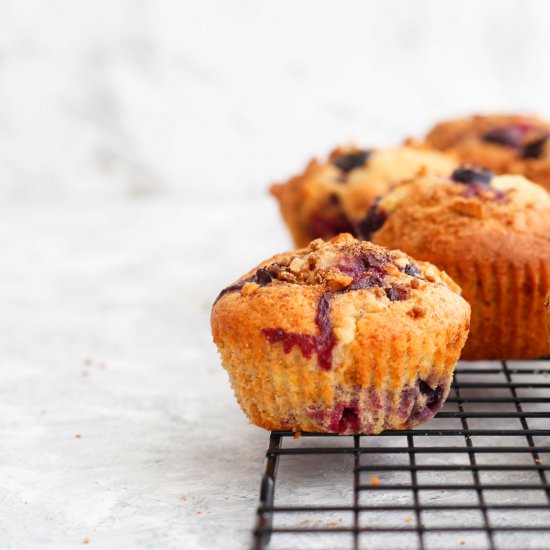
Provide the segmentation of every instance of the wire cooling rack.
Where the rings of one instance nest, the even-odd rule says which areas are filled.
[[[310,548],[427,549],[465,548],[500,549],[550,549],[550,543],[550,391],[550,360],[537,361],[460,363],[456,371],[450,395],[442,411],[431,421],[413,430],[386,432],[376,436],[335,436],[305,433],[297,440],[291,432],[271,432],[253,542],[254,549]]]

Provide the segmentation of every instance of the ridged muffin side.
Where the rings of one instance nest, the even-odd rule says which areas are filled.
[[[546,332],[549,351],[550,349],[550,291],[549,291],[546,297],[545,304],[545,320]]]
[[[348,235],[342,235],[326,243],[315,241],[308,248],[280,255],[262,264],[222,294],[212,310],[212,332],[238,401],[252,422],[264,428],[337,433],[378,433],[383,430],[409,428],[432,417],[447,397],[455,364],[466,339],[469,325],[469,306],[460,296],[458,287],[443,273],[430,264],[415,261],[399,251],[389,251],[366,242],[360,243]]]
[[[404,184],[380,199],[370,217],[384,220],[366,237],[383,246],[400,248],[413,256],[436,264],[461,285],[464,296],[472,307],[472,324],[469,338],[462,354],[462,359],[509,359],[536,358],[546,354],[543,318],[543,301],[550,284],[550,195],[541,187],[520,176],[492,176],[489,172],[467,169],[457,170],[457,179],[421,178]]]
[[[391,185],[404,179],[414,177],[422,170],[430,174],[449,175],[456,166],[456,161],[443,153],[418,146],[411,146],[382,150],[366,150],[353,147],[335,149],[326,161],[312,160],[302,174],[292,178],[288,182],[273,184],[270,191],[278,200],[283,217],[297,246],[305,246],[311,241],[317,238],[328,239],[342,232],[356,234],[358,222],[377,196],[388,191]]]

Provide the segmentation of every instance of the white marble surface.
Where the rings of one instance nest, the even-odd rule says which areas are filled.
[[[541,1],[398,1],[378,2],[211,0],[202,2],[6,0],[0,2],[0,253],[0,547],[14,550],[79,548],[86,539],[93,548],[243,548],[249,544],[267,434],[248,424],[236,406],[209,336],[209,307],[218,290],[263,258],[290,245],[266,186],[300,168],[307,158],[345,140],[384,145],[421,132],[441,116],[485,110],[516,109],[550,115],[548,100],[549,3]]]

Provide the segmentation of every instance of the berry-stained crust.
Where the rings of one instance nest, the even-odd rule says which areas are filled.
[[[376,433],[389,429],[409,429],[431,418],[441,406],[449,391],[455,364],[467,335],[469,324],[469,306],[460,296],[460,289],[446,274],[430,264],[414,260],[400,250],[389,250],[366,241],[358,241],[347,233],[327,241],[315,240],[306,248],[277,255],[267,261],[222,292],[212,310],[212,332],[238,401],[251,420],[263,428],[338,433]]]
[[[298,346],[304,357],[309,358],[315,353],[317,354],[319,366],[329,371],[332,367],[332,350],[337,342],[332,331],[332,322],[330,316],[330,300],[334,294],[355,290],[373,288],[382,288],[390,301],[406,300],[409,296],[409,290],[404,286],[393,283],[387,283],[387,273],[384,266],[391,261],[385,256],[366,249],[357,254],[344,253],[337,259],[336,266],[339,271],[345,275],[352,278],[352,282],[346,287],[338,291],[324,293],[319,301],[317,306],[316,323],[319,329],[319,336],[305,334],[289,333],[280,328],[267,328],[261,329],[267,339],[271,344],[282,342],[285,353],[289,353],[294,345]],[[413,272],[420,273],[417,267],[413,264],[407,264],[404,269]]]
[[[315,408],[309,411],[309,416],[318,423],[318,431],[343,434],[358,433],[370,433],[373,428],[373,423],[365,420],[365,418],[372,418],[372,411],[379,411],[375,417],[394,418],[399,418],[404,428],[415,426],[432,418],[442,408],[448,389],[449,379],[434,384],[433,388],[426,381],[419,379],[412,385],[404,388],[397,395],[390,391],[376,391],[369,389],[363,392],[363,399],[352,398],[348,401],[337,401],[331,409]],[[355,393],[361,394],[361,390],[357,388]],[[385,424],[384,428],[392,427]]]
[[[392,252],[368,243],[360,243],[349,236],[344,236],[342,240],[345,244],[330,249],[320,240],[312,242],[304,253],[271,263],[258,269],[253,275],[223,290],[215,302],[228,293],[241,291],[246,284],[253,284],[263,287],[274,282],[302,285],[322,285],[325,290],[317,303],[315,322],[318,328],[318,334],[306,334],[286,331],[279,327],[264,327],[261,332],[270,344],[281,344],[285,353],[290,353],[295,346],[299,349],[303,356],[309,359],[315,354],[320,368],[327,370],[332,369],[332,351],[336,343],[330,313],[331,299],[338,294],[367,289],[377,289],[381,298],[384,294],[390,302],[409,300],[412,279],[427,279],[420,268],[409,258],[397,252]]]
[[[290,353],[294,345],[298,346],[302,354],[306,358],[311,358],[313,354],[317,354],[318,363],[321,369],[330,370],[332,367],[332,351],[336,343],[336,339],[333,332],[332,321],[330,315],[330,300],[333,293],[325,293],[318,302],[316,313],[316,323],[319,329],[319,335],[312,335],[286,332],[280,328],[265,328],[261,330],[268,342],[272,344],[282,342],[284,353]]]

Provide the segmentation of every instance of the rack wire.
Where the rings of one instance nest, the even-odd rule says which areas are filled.
[[[428,549],[433,548],[550,549],[550,360],[539,361],[459,363],[448,399],[442,411],[431,421],[413,430],[385,432],[376,436],[341,436],[305,433],[297,440],[293,432],[279,431],[270,433],[253,542],[253,549],[308,548]]]

